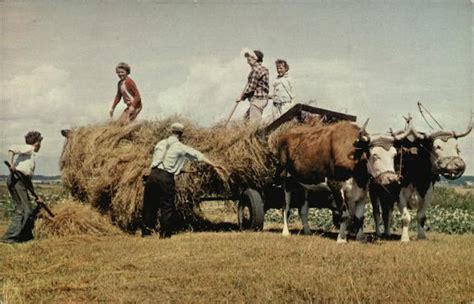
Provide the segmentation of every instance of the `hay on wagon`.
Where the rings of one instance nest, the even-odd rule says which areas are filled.
[[[126,126],[121,126],[112,123],[82,127],[73,130],[64,148],[60,163],[63,182],[75,197],[92,205],[109,214],[110,218],[123,229],[131,231],[135,230],[140,222],[144,186],[141,176],[149,174],[154,144],[170,135],[168,128],[171,122],[180,121],[185,125],[183,142],[201,151],[228,169],[231,177],[226,181],[221,179],[211,167],[201,163],[189,163],[187,169],[196,173],[183,173],[176,178],[176,203],[179,210],[195,210],[202,198],[214,195],[227,196],[246,187],[260,187],[275,175],[275,159],[267,143],[259,141],[254,130],[238,123],[226,128],[218,125],[210,128],[199,127],[191,121],[176,117],[160,121],[146,121]]]

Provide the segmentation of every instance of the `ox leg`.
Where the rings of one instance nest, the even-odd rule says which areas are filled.
[[[285,194],[285,205],[283,209],[283,228],[282,235],[284,236],[288,236],[290,235],[288,227],[288,218],[290,207],[291,197],[291,193],[288,188],[286,184],[284,188]]]
[[[380,197],[376,195],[371,195],[371,201],[373,210],[373,214],[375,227],[376,236],[379,237],[383,236],[382,235],[381,229],[382,219],[380,215]]]
[[[309,227],[308,220],[309,203],[308,200],[308,190],[306,189],[304,189],[304,201],[302,206],[300,207],[299,212],[303,227],[303,231],[305,235],[311,235],[311,231]]]
[[[382,206],[382,213],[384,228],[384,236],[386,237],[390,237],[391,235],[391,230],[392,216],[393,206],[389,206],[388,203],[386,206]]]
[[[428,189],[426,194],[425,195],[421,200],[418,211],[417,211],[418,233],[418,239],[421,240],[426,239],[426,235],[425,231],[424,226],[426,219],[426,211],[429,207],[431,203],[433,195],[433,186],[431,185]]]
[[[356,240],[361,242],[365,242],[367,241],[365,235],[363,231],[364,220],[365,206],[365,200],[360,200],[356,202],[355,210],[354,225],[354,226],[357,232],[356,236]]]
[[[404,242],[408,242],[410,241],[409,236],[409,228],[411,220],[411,217],[408,211],[408,201],[413,193],[413,191],[412,186],[408,186],[410,187],[403,188],[400,193],[399,207],[401,214],[401,220],[402,230],[401,241]]]
[[[344,203],[342,209],[343,209],[342,214],[340,229],[337,239],[337,243],[347,243],[347,229],[349,224],[350,218],[350,216],[348,208],[346,203]],[[344,202],[345,198],[343,189],[341,189],[341,195]]]

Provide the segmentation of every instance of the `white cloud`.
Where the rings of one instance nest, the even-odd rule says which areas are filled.
[[[316,106],[357,115],[359,123],[370,116],[369,132],[386,132],[389,128],[400,129],[405,125],[401,116],[411,112],[417,127],[424,131],[429,131],[417,111],[416,100],[430,100],[426,104],[437,118],[449,129],[465,130],[469,117],[469,102],[453,102],[457,95],[441,95],[435,101],[428,83],[412,83],[392,80],[385,75],[373,75],[362,67],[343,61],[325,61],[307,58],[288,62],[292,65],[290,72],[296,84],[296,92],[298,103],[316,99]],[[96,99],[101,99],[110,92],[95,92],[101,88],[86,88],[66,71],[51,65],[41,65],[28,72],[2,82],[2,104],[6,110],[0,114],[1,130],[0,157],[5,157],[8,145],[23,142],[23,136],[28,130],[36,129],[43,133],[45,139],[39,161],[46,162],[38,167],[41,174],[57,174],[57,159],[61,152],[64,139],[59,135],[59,130],[68,127],[106,120],[109,103],[98,103]],[[227,117],[246,82],[249,67],[242,55],[225,62],[214,57],[202,58],[188,64],[189,68],[181,83],[161,91],[151,88],[141,93],[149,98],[144,101],[144,109],[139,118],[144,119],[164,118],[177,113],[190,118],[203,125],[210,125]],[[474,167],[474,159],[469,152],[473,150],[473,135],[460,139],[460,148],[468,166],[467,174],[472,174]],[[240,119],[249,105],[246,101],[240,105],[233,118]],[[265,58],[265,64],[269,68],[272,82],[275,74],[272,58]],[[142,79],[138,87],[142,90],[145,86]],[[269,105],[266,110],[267,117],[271,111]],[[119,106],[117,114],[122,110],[123,105]],[[83,96],[94,96],[89,98]]]
[[[81,100],[77,97],[83,88],[75,86],[68,72],[51,65],[43,64],[26,73],[18,75],[1,83],[2,91],[2,106],[4,110],[0,116],[1,129],[0,156],[5,159],[9,145],[24,143],[24,134],[31,130],[37,130],[41,132],[44,138],[44,142],[40,155],[49,160],[48,166],[38,166],[45,169],[39,174],[58,174],[57,161],[62,149],[64,138],[58,133],[61,129],[93,122],[102,119],[104,115],[96,110],[97,106],[90,100]]]
[[[182,84],[167,89],[159,94],[156,100],[155,107],[159,117],[164,117],[178,113],[197,121],[202,124],[209,125],[225,118],[234,105],[234,102],[240,94],[245,85],[249,67],[243,57],[239,57],[227,62],[220,61],[212,57],[208,57],[190,65],[189,72]],[[241,116],[242,108],[239,113],[236,113],[235,117]]]

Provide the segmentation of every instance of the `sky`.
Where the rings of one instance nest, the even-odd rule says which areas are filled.
[[[288,60],[291,76],[295,80],[296,101],[335,111],[356,115],[360,124],[370,117],[368,132],[378,133],[402,129],[405,123],[403,117],[410,113],[418,131],[432,132],[419,113],[416,103],[421,101],[446,130],[464,131],[467,127],[473,106],[473,7],[469,0],[428,1],[151,1],[70,1],[0,2],[0,59],[1,69],[0,158],[6,159],[9,145],[24,143],[24,136],[28,130],[39,130],[44,136],[42,148],[38,156],[36,174],[59,175],[58,161],[64,142],[59,130],[107,121],[109,110],[117,88],[116,64],[123,61],[131,64],[131,74],[142,95],[143,109],[138,119],[161,119],[174,114],[186,116],[203,126],[209,126],[226,118],[245,85],[249,67],[241,53],[243,48],[261,49],[264,54],[264,65],[269,68],[271,83],[276,75],[274,61],[280,58]],[[460,140],[461,155],[467,163],[466,175],[474,175],[474,133]],[[242,102],[233,117],[240,120],[248,105]],[[122,102],[115,111],[117,117],[125,107]],[[267,106],[264,115],[268,117],[272,110]],[[6,168],[1,168],[0,174],[6,174]]]

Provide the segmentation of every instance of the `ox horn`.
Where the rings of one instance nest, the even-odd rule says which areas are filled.
[[[425,139],[427,136],[424,134],[419,133],[414,127],[415,126],[411,125],[410,128],[411,133],[418,139]]]
[[[469,125],[467,129],[464,133],[459,133],[459,134],[454,131],[453,132],[454,137],[457,138],[463,137],[467,135],[471,132],[473,128],[472,117],[472,110],[471,113]]]
[[[360,131],[361,132],[366,132],[366,128],[370,119],[371,118],[367,118],[367,119],[363,125]]]
[[[362,140],[369,142],[370,141],[370,137],[369,137],[367,132],[366,129],[367,126],[370,118],[367,118],[367,119],[363,125],[359,132],[359,139]]]
[[[410,123],[410,126],[403,131],[402,133],[398,134],[393,133],[393,131],[394,130],[390,129],[390,133],[391,133],[394,140],[401,140],[408,136],[408,134],[410,134],[413,129]]]

